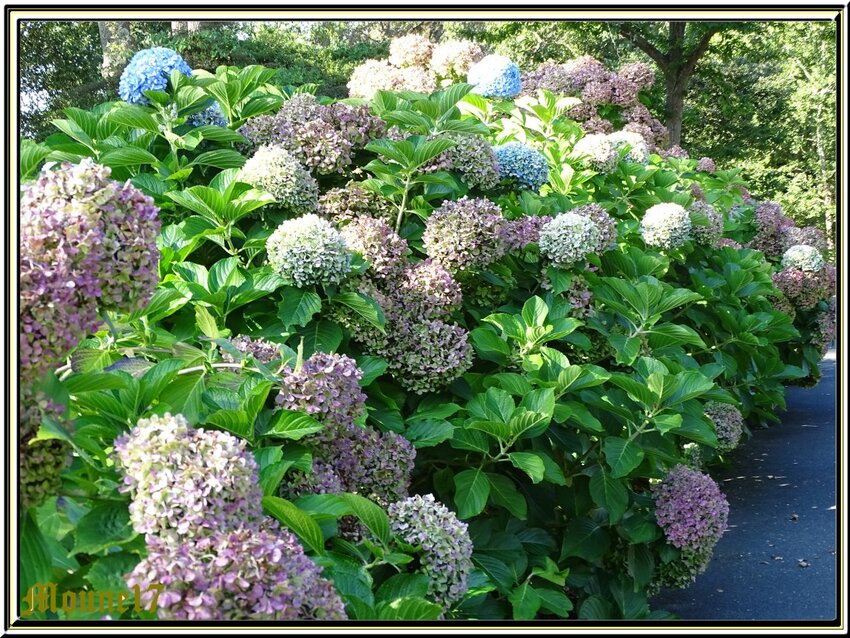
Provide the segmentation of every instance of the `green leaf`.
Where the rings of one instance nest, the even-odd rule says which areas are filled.
[[[715,383],[700,372],[693,370],[687,370],[678,373],[676,376],[676,389],[665,405],[672,406],[677,405],[691,399],[696,398],[706,393],[714,387]]]
[[[204,371],[200,371],[178,376],[160,394],[160,402],[168,405],[173,412],[183,414],[190,423],[196,423],[199,419],[202,403],[201,397],[205,388]]]
[[[253,439],[253,423],[249,420],[248,415],[244,410],[222,409],[214,412],[207,416],[206,423],[215,425],[236,435],[249,441]]]
[[[655,561],[652,551],[644,544],[633,544],[629,546],[627,554],[627,570],[630,575],[638,586],[643,587],[649,584],[652,578],[655,567]]]
[[[90,372],[89,373],[72,376],[67,379],[63,382],[69,393],[74,395],[89,392],[125,388],[127,384],[125,380],[118,375],[107,373]]]
[[[215,319],[206,307],[199,305],[195,305],[196,324],[202,333],[211,339],[217,339],[226,335],[218,327]]]
[[[150,113],[142,107],[130,105],[123,105],[109,112],[105,117],[110,121],[133,128],[143,129],[155,133],[159,133],[159,125]]]
[[[479,326],[471,331],[469,336],[479,358],[497,363],[505,363],[510,353],[510,348],[507,343],[489,328],[484,326]]]
[[[42,161],[51,153],[51,149],[27,139],[20,140],[20,172],[21,180],[25,181],[30,177],[36,174],[38,168]]]
[[[544,326],[546,318],[549,312],[549,308],[544,300],[537,296],[533,296],[526,301],[522,309],[522,317],[527,327],[536,326]]]
[[[454,483],[456,488],[455,501],[459,518],[464,519],[470,518],[479,514],[483,511],[490,493],[490,483],[485,473],[479,469],[468,469],[454,476]]]
[[[349,308],[366,320],[371,325],[376,328],[383,334],[385,334],[385,319],[383,311],[379,305],[372,299],[362,294],[355,292],[344,292],[333,296],[331,299],[332,302],[341,304]]]
[[[417,448],[433,447],[451,438],[455,429],[453,425],[444,419],[418,418],[412,417],[406,421],[406,429],[404,433],[405,438],[409,441]]]
[[[24,594],[37,583],[46,583],[50,581],[52,576],[52,563],[49,549],[46,540],[30,512],[24,512],[22,519],[19,539],[21,556],[20,567],[20,588]]]
[[[292,531],[311,549],[318,554],[324,554],[324,537],[319,526],[311,517],[289,501],[275,496],[263,496],[262,505],[269,514]]]
[[[99,163],[115,168],[119,167],[152,164],[157,164],[159,160],[151,153],[143,149],[131,146],[127,146],[109,151],[100,156]]]
[[[627,475],[639,465],[643,459],[645,453],[637,445],[634,441],[615,437],[606,437],[603,447],[603,450],[607,461],[612,470],[612,476],[615,478],[620,478]]]
[[[653,417],[653,421],[657,429],[663,434],[681,427],[683,419],[681,414],[660,414]]]
[[[598,506],[607,510],[611,524],[616,524],[622,517],[628,507],[629,498],[627,489],[623,483],[609,475],[601,466],[600,471],[592,476],[589,483],[589,489],[591,497]]]
[[[374,536],[382,543],[386,546],[390,541],[390,525],[388,516],[383,509],[370,500],[357,494],[349,493],[344,493],[338,496],[350,506],[354,513]]]
[[[130,315],[129,320],[134,321],[142,317],[147,317],[150,322],[154,323],[174,313],[188,303],[192,296],[183,293],[173,288],[161,288],[155,292],[147,305]]]
[[[388,362],[381,358],[369,355],[362,355],[356,359],[358,369],[362,372],[362,376],[359,382],[360,387],[367,387],[376,379],[382,375],[386,370],[388,366]]]
[[[694,329],[686,325],[665,323],[655,325],[652,329],[647,332],[648,336],[648,345],[654,350],[659,350],[673,346],[686,344],[706,348],[706,344]]]
[[[115,545],[126,543],[137,535],[130,523],[128,503],[118,503],[110,502],[96,505],[78,521],[75,531],[75,543],[71,554],[87,553],[94,554]]]
[[[543,480],[545,472],[545,465],[543,460],[536,453],[530,452],[514,452],[507,455],[514,466],[528,474],[534,484],[541,482]]]
[[[541,600],[542,607],[547,610],[563,618],[568,617],[569,613],[573,608],[572,603],[563,592],[545,588],[538,588],[537,593]]]
[[[424,574],[420,573],[409,574],[405,573],[400,573],[392,576],[385,581],[377,590],[376,595],[376,600],[390,602],[401,598],[414,597],[426,597],[430,582],[429,578]]]
[[[640,354],[640,339],[636,337],[629,338],[624,335],[616,334],[608,335],[609,342],[616,352],[615,360],[619,363],[631,366]]]
[[[508,599],[512,606],[514,620],[530,620],[534,619],[542,603],[540,597],[535,589],[526,581],[515,589],[509,594]]]
[[[199,154],[189,165],[207,165],[222,169],[233,168],[241,168],[244,164],[246,160],[241,154],[234,150],[228,149],[217,149]]]
[[[317,293],[292,287],[283,288],[283,300],[278,306],[277,316],[288,330],[293,326],[306,326],[311,320],[313,316],[321,310],[321,299]]]
[[[587,598],[582,604],[579,611],[579,619],[586,620],[610,620],[614,618],[614,614],[613,605],[599,595],[595,594]]]
[[[590,562],[599,561],[608,549],[610,540],[607,531],[596,522],[586,517],[582,517],[574,520],[569,523],[564,531],[563,542],[560,561],[571,556],[576,556]]]
[[[314,418],[301,412],[286,410],[280,410],[275,412],[269,428],[264,434],[267,436],[273,436],[293,440],[298,440],[308,435],[321,431],[324,427],[321,423]]]
[[[132,571],[140,561],[139,556],[126,552],[109,554],[94,561],[84,577],[91,585],[95,591],[123,591],[127,587],[124,577]]]
[[[377,607],[377,619],[382,620],[438,620],[442,615],[444,610],[441,606],[419,597],[405,597],[389,602],[381,602]]]
[[[511,515],[520,520],[526,520],[527,516],[527,503],[525,498],[519,492],[511,479],[503,475],[492,473],[487,473],[487,477],[490,483],[490,497],[495,504],[505,508]]]
[[[331,321],[322,319],[318,321],[314,321],[302,329],[298,330],[297,335],[304,337],[304,356],[307,357],[312,354],[319,351],[328,352],[334,352],[338,347],[342,341],[343,335],[342,329],[335,323]]]

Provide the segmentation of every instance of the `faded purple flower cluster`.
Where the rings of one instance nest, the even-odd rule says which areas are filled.
[[[613,128],[607,120],[599,115],[599,108],[605,105],[612,105],[623,109],[623,116],[627,124],[624,130],[637,133],[644,137],[649,151],[666,144],[667,131],[663,124],[651,115],[644,105],[638,101],[640,91],[651,88],[655,81],[655,75],[650,66],[639,62],[623,65],[618,72],[608,72],[600,61],[590,56],[583,56],[560,64],[550,61],[545,62],[536,69],[522,74],[523,95],[535,95],[538,89],[546,89],[556,94],[579,97],[582,103],[569,109],[568,116],[581,123],[587,133],[611,133]]]
[[[827,310],[818,314],[816,321],[815,329],[813,330],[812,345],[820,351],[822,356],[824,356],[835,337],[836,331],[837,313],[837,298],[832,296]]]
[[[421,169],[425,172],[441,170],[450,170],[458,173],[462,179],[470,188],[491,189],[498,184],[500,177],[499,165],[494,149],[486,139],[479,135],[459,133],[449,133],[431,137],[448,139],[456,143]]]
[[[504,246],[501,239],[505,222],[501,215],[501,207],[484,198],[470,198],[466,196],[456,201],[447,201],[428,218],[422,240],[428,255],[453,273],[478,270],[499,259],[504,253]]]
[[[427,37],[416,34],[410,34],[395,38],[390,42],[388,62],[392,65],[400,68],[407,67],[424,67],[430,64],[434,46]]]
[[[505,225],[502,232],[502,241],[505,247],[508,252],[517,252],[525,249],[528,245],[539,241],[541,229],[554,219],[546,214],[541,216],[524,216],[517,219],[508,221]]]
[[[711,401],[704,406],[704,413],[714,424],[720,452],[729,452],[738,446],[743,432],[743,417],[738,409],[734,405]]]
[[[793,246],[798,245],[811,246],[824,254],[828,249],[826,238],[821,230],[814,226],[799,227],[793,226],[784,228],[782,232],[782,249],[787,250]]]
[[[124,476],[122,491],[131,493],[130,518],[135,530],[140,533],[188,537],[203,534],[205,529],[218,529],[235,526],[239,522],[255,523],[263,518],[260,503],[262,496],[257,480],[257,465],[245,442],[228,433],[191,428],[183,416],[166,414],[139,420],[131,431],[118,437],[114,443],[116,464]]]
[[[21,363],[24,381],[29,382],[60,361],[79,340],[98,326],[97,309],[130,312],[144,305],[157,284],[158,251],[156,241],[160,226],[157,209],[152,200],[128,182],[124,184],[109,179],[110,169],[85,158],[78,166],[66,163],[56,170],[44,169],[36,180],[22,187],[20,206],[21,241],[20,258]]]
[[[319,198],[319,214],[338,225],[342,225],[354,219],[362,217],[372,217],[382,219],[389,222],[394,222],[397,211],[389,200],[377,193],[361,185],[357,182],[351,181],[343,188],[334,188],[329,190]]]
[[[321,104],[312,94],[300,93],[287,100],[276,115],[262,115],[249,119],[239,130],[249,141],[252,146],[274,145],[283,147],[310,169],[322,174],[342,173],[352,164],[354,154],[365,147],[369,141],[382,137],[386,130],[386,122],[370,114],[368,106],[353,106],[338,102],[330,105]]]
[[[160,583],[164,588],[157,601],[157,615],[162,620],[347,620],[343,602],[329,581],[321,577],[321,569],[307,557],[293,534],[270,521],[260,527],[241,525],[230,528],[212,529],[209,534],[198,538],[184,537],[176,539],[147,536],[147,555],[126,579],[129,588],[138,585],[143,593],[144,606],[150,605],[151,585]]]
[[[696,168],[697,171],[710,173],[712,174],[716,172],[716,165],[713,159],[707,157],[703,157],[699,159]]]
[[[657,522],[664,531],[667,541],[673,546],[683,550],[699,554],[710,553],[726,528],[729,510],[728,502],[715,481],[709,476],[681,465],[676,465],[652,490],[655,503],[655,511]]]
[[[263,364],[267,364],[273,361],[281,358],[280,350],[276,344],[263,338],[254,338],[244,335],[240,335],[230,340],[230,344],[243,354],[252,356],[258,361]],[[222,357],[225,362],[233,363],[235,360],[229,353],[222,351]]]
[[[372,99],[378,90],[395,91],[412,91],[420,93],[429,94],[437,89],[437,79],[432,69],[426,67],[418,66],[396,67],[387,60],[371,60],[366,61],[354,69],[347,85],[350,97]]]
[[[392,532],[404,543],[418,547],[421,551],[421,570],[429,579],[428,596],[447,610],[462,597],[468,587],[468,578],[473,566],[471,559],[473,548],[466,524],[458,520],[456,514],[435,500],[432,494],[423,496],[417,495],[390,505],[387,511],[390,518]]]
[[[820,300],[827,299],[834,293],[835,285],[835,269],[831,264],[827,264],[818,272],[801,270],[796,268],[786,268],[772,275],[774,285],[797,310],[809,310],[815,307]]]
[[[786,230],[795,226],[793,220],[783,214],[781,206],[777,202],[766,201],[759,203],[756,207],[753,219],[754,219],[757,231],[747,247],[759,250],[769,257],[779,257],[783,252],[783,236]]]
[[[362,216],[355,219],[342,228],[341,233],[349,249],[361,254],[369,263],[370,271],[376,278],[388,278],[397,273],[403,262],[408,251],[407,241],[398,236],[383,219]]]
[[[617,243],[618,235],[616,220],[601,206],[594,203],[572,208],[570,212],[589,218],[595,225],[599,231],[599,241],[597,250],[601,253],[607,250]]]
[[[263,516],[257,465],[245,442],[227,433],[190,428],[184,416],[167,414],[139,420],[135,428],[115,439],[115,463],[124,475],[122,490],[131,492],[130,519],[136,531],[146,534],[147,555],[126,578],[128,586],[138,585],[145,592],[153,582],[165,586],[158,600],[157,613],[160,619],[199,620],[292,619],[345,619],[344,605],[329,581],[320,577],[321,569],[307,557],[293,535]]]
[[[318,477],[296,479],[295,485],[282,486],[284,492],[302,492],[311,487],[318,493],[334,489],[338,484],[342,491],[356,492],[383,504],[406,497],[416,451],[406,439],[392,432],[382,433],[370,427],[361,427],[354,422],[365,412],[365,395],[360,388],[359,381],[363,376],[352,359],[344,355],[317,352],[304,361],[300,370],[285,369],[282,378],[280,392],[276,399],[277,404],[288,410],[299,410],[313,416],[325,425],[325,429],[302,440],[303,444],[310,448],[314,457],[314,469],[321,471]]]

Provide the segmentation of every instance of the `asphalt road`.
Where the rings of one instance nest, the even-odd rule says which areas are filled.
[[[730,466],[712,472],[730,503],[729,528],[717,545],[710,567],[686,590],[664,590],[651,600],[652,609],[666,609],[684,620],[834,620],[837,614],[836,554],[838,518],[836,508],[836,370],[835,352],[831,351],[822,363],[823,379],[812,389],[789,388],[786,397],[788,410],[782,416],[782,424],[754,431],[752,438],[732,453]]]

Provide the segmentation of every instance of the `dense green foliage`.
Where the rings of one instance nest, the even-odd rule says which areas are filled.
[[[659,513],[658,487],[679,464],[699,468],[723,458],[720,426],[705,414],[708,402],[735,406],[753,427],[777,420],[787,382],[815,379],[823,345],[817,332],[830,307],[827,293],[791,319],[771,276],[783,266],[781,254],[742,247],[765,233],[758,202],[744,196],[741,170],[699,170],[697,160],[652,155],[636,161],[630,145],[617,150],[604,170],[573,149],[586,134],[567,114],[577,101],[544,91],[513,101],[481,97],[467,84],[452,84],[430,95],[379,91],[372,100],[311,99],[315,86],[292,89],[290,70],[249,66],[171,74],[167,91],[147,91],[148,106],[109,101],[89,109],[69,108],[43,143],[24,142],[20,168],[25,181],[57,169],[43,162],[94,160],[153,198],[164,224],[158,240],[158,285],[149,303],[128,313],[102,308],[107,325],[81,342],[38,387],[60,406],[61,417],[44,414],[34,441],[64,441],[74,452],[57,493],[25,513],[28,562],[21,586],[54,577],[63,589],[119,587],[126,574],[157,549],[142,533],[145,513],[120,486],[124,480],[113,451],[142,417],[181,413],[191,426],[230,434],[256,459],[263,510],[297,535],[310,559],[324,568],[351,619],[666,618],[669,614],[649,608],[648,595],[662,586],[687,584],[704,567],[712,548],[679,542]],[[472,182],[462,156],[450,153],[472,137],[478,154],[508,143],[546,161],[542,188],[503,152],[500,182]],[[320,463],[340,461],[321,447],[342,433],[355,437],[368,481],[351,488],[304,489]],[[223,31],[200,35],[210,59],[252,50]],[[349,356],[360,372],[327,364],[315,370],[317,352]],[[682,212],[679,228],[650,224],[650,209]],[[410,481],[410,494],[431,494],[448,507],[401,499]],[[557,234],[558,220],[576,222],[586,235]],[[416,450],[416,466],[406,478],[403,457],[411,444]],[[237,348],[245,337],[265,341],[266,350]],[[192,120],[217,104],[216,124]],[[355,57],[331,52],[324,62],[349,64]],[[444,562],[465,572],[437,579]],[[726,525],[720,507],[706,525]],[[257,150],[265,134],[281,145]],[[685,213],[699,201],[714,207]],[[327,404],[310,403],[328,390]],[[471,539],[471,559],[461,552]]]

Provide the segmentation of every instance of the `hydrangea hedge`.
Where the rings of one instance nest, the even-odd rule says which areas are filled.
[[[138,53],[121,79],[121,98],[86,111],[71,108],[45,144],[21,144],[21,359],[19,428],[23,587],[53,579],[63,590],[110,589],[164,582],[157,613],[129,609],[121,618],[204,619],[395,619],[666,618],[647,601],[660,587],[685,586],[704,570],[726,525],[729,505],[707,471],[759,426],[778,420],[787,383],[812,384],[835,328],[834,267],[823,259],[824,238],[813,229],[797,228],[775,203],[754,200],[736,171],[664,146],[665,130],[638,100],[655,78],[642,64],[611,72],[589,57],[525,71],[466,42],[432,43],[410,36],[393,44],[388,61],[371,61],[353,74],[351,99],[334,102],[309,91],[269,84],[275,72],[258,66],[191,71],[167,49]]]

